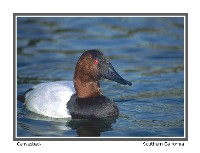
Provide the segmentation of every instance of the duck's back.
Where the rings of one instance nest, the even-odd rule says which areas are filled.
[[[43,83],[36,85],[33,89],[26,93],[25,98],[25,103],[27,108],[32,111],[36,113],[50,117],[57,118],[63,118],[70,117],[70,115],[67,110],[66,105],[70,98],[75,92],[72,81],[56,81],[58,82],[53,82]]]
[[[86,98],[78,98],[78,97],[75,93],[71,98],[67,104],[67,108],[73,119],[74,118],[89,118],[87,119],[96,118],[102,118],[109,117],[118,116],[118,109],[115,103],[113,102],[108,98],[102,95],[101,96]]]

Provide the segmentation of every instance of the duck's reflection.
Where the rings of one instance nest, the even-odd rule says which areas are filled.
[[[110,131],[112,130],[112,126],[114,122],[115,124],[118,117],[107,118],[103,119],[67,119],[69,118],[63,119],[51,118],[44,116],[28,111],[24,113],[20,113],[20,109],[18,109],[17,116],[17,136],[20,137],[25,135],[28,136],[41,136],[46,137],[50,136],[61,137],[66,136],[64,132],[68,132],[71,134],[69,131],[76,130],[77,135],[72,135],[74,136],[87,137],[99,137],[101,134],[101,132]],[[41,128],[40,124],[41,125],[42,123],[43,127]]]
[[[112,117],[114,118],[98,119],[73,119],[67,123],[67,126],[71,127],[72,129],[76,130],[77,136],[84,137],[98,137],[102,134],[100,133],[106,131],[111,131],[112,129],[112,124],[116,122],[117,117]]]

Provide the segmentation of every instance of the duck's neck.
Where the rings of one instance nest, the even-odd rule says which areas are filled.
[[[86,98],[100,96],[101,94],[100,86],[98,81],[91,81],[89,82],[85,80],[82,80],[78,78],[74,78],[74,84],[77,95],[80,98]]]

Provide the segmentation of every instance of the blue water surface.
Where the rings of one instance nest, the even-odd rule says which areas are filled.
[[[82,120],[54,119],[36,114],[27,110],[22,102],[17,101],[17,137],[66,137],[89,136],[114,137],[184,137],[184,17],[17,17],[17,95],[21,95],[32,86],[39,83],[46,82],[64,80],[72,80],[73,78],[75,64],[80,56],[85,50],[92,49],[99,49],[108,57],[118,73],[127,80],[132,82],[133,86],[125,86],[106,80],[100,82],[103,94],[116,102],[120,110],[120,114],[118,118],[97,120]]]

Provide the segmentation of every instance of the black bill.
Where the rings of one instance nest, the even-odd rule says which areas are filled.
[[[115,70],[111,63],[106,63],[100,70],[101,77],[107,79],[111,80],[124,85],[128,85],[131,86],[132,84],[132,83],[122,78]]]

